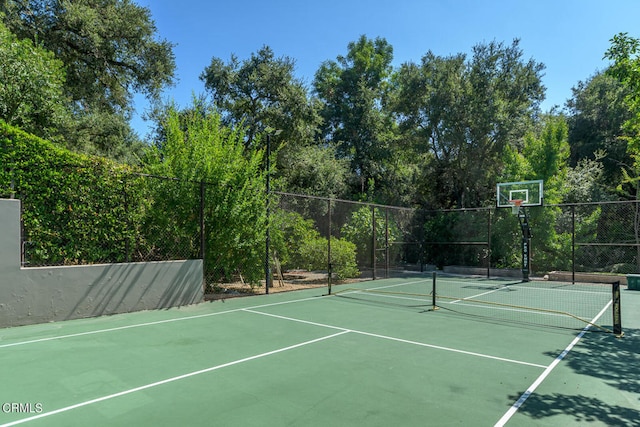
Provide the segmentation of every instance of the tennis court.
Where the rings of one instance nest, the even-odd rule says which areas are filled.
[[[433,275],[417,275],[333,287],[331,296],[325,288],[215,301],[187,307],[12,328],[0,330],[0,368],[2,375],[0,425],[57,426],[173,425],[190,426],[351,426],[506,425],[510,426],[633,425],[640,419],[640,293],[621,289],[623,338],[609,332],[614,328],[609,286],[540,282],[520,283],[502,279],[437,277],[437,298],[433,298]]]

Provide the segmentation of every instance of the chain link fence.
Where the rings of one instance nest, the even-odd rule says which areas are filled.
[[[98,174],[95,170],[69,165],[60,172],[64,174],[74,174],[73,185],[59,186],[54,181],[36,187],[24,181],[13,184],[10,193],[0,197],[13,197],[21,199],[22,211],[22,263],[23,267],[57,266],[198,259],[204,259],[204,279],[207,293],[227,292],[230,286],[246,292],[262,285],[264,277],[264,211],[252,212],[246,208],[240,212],[231,212],[216,201],[220,198],[219,186],[210,183],[187,181],[158,176],[107,171]],[[254,228],[228,223],[234,215]]]
[[[533,274],[542,275],[554,271],[619,274],[640,273],[640,221],[638,201],[619,201],[611,202],[553,205],[526,208],[532,233],[530,269]],[[440,268],[447,266],[466,266],[486,269],[488,275],[490,268],[520,269],[522,261],[521,247],[522,235],[517,216],[508,209],[486,208],[425,212],[425,262]]]
[[[140,174],[104,171],[110,182],[106,186],[100,174],[72,165],[62,165],[61,174],[74,174],[74,186],[58,186],[55,180],[37,188],[24,182],[11,183],[11,193],[1,196],[21,198],[23,210],[23,263],[25,267],[103,263],[160,261],[195,258],[204,259],[206,292],[234,292],[264,287],[267,276],[275,286],[298,285],[326,285],[330,280],[351,281],[390,277],[449,266],[466,266],[484,269],[519,269],[521,265],[521,232],[517,217],[508,209],[489,208],[430,211],[272,191],[268,219],[264,203],[255,212],[243,213],[246,226],[240,227],[227,221],[231,214],[213,195],[212,184]],[[617,274],[640,273],[640,217],[638,201],[540,206],[527,208],[532,233],[530,266],[533,274],[541,275],[553,271],[613,273]],[[268,220],[271,241],[264,239]],[[264,188],[255,193],[264,202]]]
[[[283,217],[276,221],[280,226],[276,233],[283,236],[274,252],[280,254],[277,264],[283,270],[315,275],[325,281],[330,278],[344,281],[382,278],[414,271],[420,271],[422,267],[423,246],[422,231],[418,211],[414,209],[278,192],[278,214]]]
[[[18,188],[18,195],[22,203],[22,264],[29,267],[75,265],[106,263],[163,261],[196,258],[201,258],[200,235],[200,221],[199,184],[148,175],[130,175],[120,174],[115,181],[117,185],[99,187],[100,197],[90,194],[98,190],[91,185],[94,172],[77,169],[69,172],[81,177],[86,173],[87,181],[80,180],[75,187],[57,188],[53,185],[47,188]]]

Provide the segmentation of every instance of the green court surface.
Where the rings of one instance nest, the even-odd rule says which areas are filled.
[[[640,292],[622,289],[622,339],[603,331],[613,326],[606,303],[612,296],[596,287],[542,282],[522,284],[502,280],[438,278],[438,294],[449,291],[461,294],[433,303],[431,275],[336,286],[329,297],[325,288],[215,301],[181,308],[12,328],[0,330],[0,371],[2,376],[0,426],[407,426],[586,426],[637,426],[640,415]],[[567,306],[602,327],[564,323],[563,311]],[[522,301],[533,307],[551,309],[532,313],[522,308]],[[558,318],[545,325],[537,318]],[[362,286],[378,292],[360,292]],[[487,304],[480,300],[492,296]]]

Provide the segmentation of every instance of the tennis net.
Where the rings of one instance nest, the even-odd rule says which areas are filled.
[[[620,294],[619,283],[564,283],[544,281],[510,282],[491,280],[469,280],[453,277],[439,277],[437,282],[434,275],[432,294],[435,307],[463,315],[477,317],[488,317],[505,321],[573,329],[585,329],[622,335],[620,315]]]
[[[622,336],[620,309],[620,283],[566,283],[546,281],[534,281],[524,282],[499,279],[486,279],[439,275],[434,274],[429,278],[424,277],[404,280],[385,285],[379,285],[368,289],[350,288],[340,290],[336,295],[380,304],[401,306],[426,311],[440,311],[478,319],[544,326],[557,328],[580,329],[610,333]]]

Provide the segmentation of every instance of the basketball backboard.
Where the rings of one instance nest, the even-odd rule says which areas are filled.
[[[543,205],[543,180],[533,180],[531,181],[527,181],[500,183],[497,184],[497,207],[501,208],[514,207],[514,200],[521,200],[521,207],[534,206],[539,206]]]

